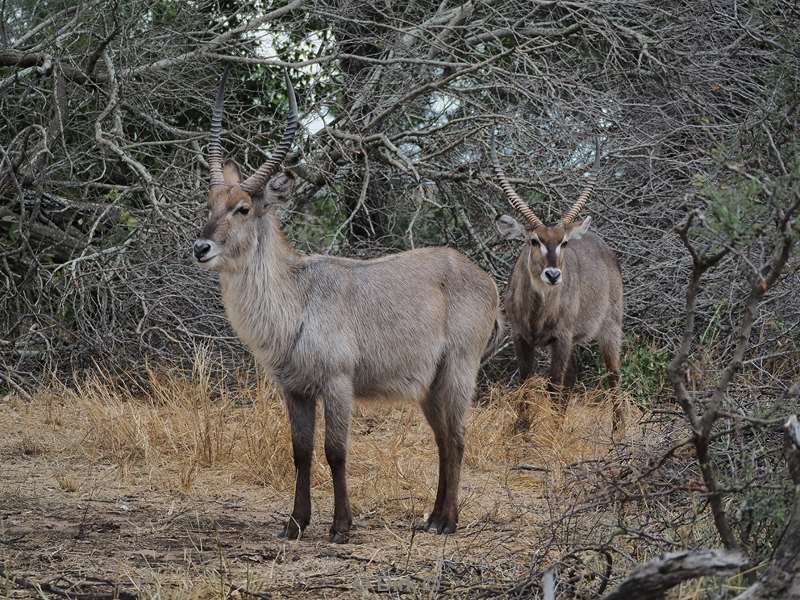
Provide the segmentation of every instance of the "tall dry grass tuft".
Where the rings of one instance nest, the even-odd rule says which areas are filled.
[[[50,392],[78,411],[63,411],[58,415],[67,428],[81,429],[79,447],[93,459],[119,464],[123,473],[129,473],[132,465],[144,465],[148,473],[164,472],[179,490],[190,492],[199,474],[222,473],[228,479],[251,485],[266,486],[288,494],[295,484],[290,429],[280,392],[264,377],[215,381],[210,374],[219,371],[211,358],[200,352],[191,374],[150,370],[147,384],[132,390],[121,387],[100,373],[69,389]],[[564,414],[553,404],[542,378],[532,378],[518,388],[496,385],[471,409],[467,427],[464,474],[465,489],[478,489],[464,502],[481,502],[480,486],[495,487],[512,479],[522,492],[546,486],[550,489],[564,484],[563,467],[607,452],[610,444],[610,400],[603,390],[589,390],[574,394]],[[405,517],[420,516],[436,493],[438,465],[437,452],[432,434],[419,408],[412,403],[389,403],[378,401],[358,403],[354,412],[348,473],[353,507],[358,515],[374,511]],[[317,500],[332,494],[332,485],[322,449],[324,423],[319,421],[312,482]],[[518,463],[531,463],[548,472],[546,477],[512,471]],[[528,421],[530,429],[519,431],[520,420]]]
[[[578,389],[568,395],[566,405],[551,396],[547,388],[547,380],[540,377],[532,377],[518,387],[495,386],[490,390],[488,406],[505,407],[507,416],[502,421],[504,438],[516,439],[517,447],[514,456],[548,473],[548,483],[555,490],[560,490],[565,482],[564,468],[575,463],[605,455],[614,443],[611,437],[613,393],[620,393],[629,439],[640,434],[634,418],[636,411],[632,398],[624,392],[614,392],[598,388]]]
[[[138,459],[151,463],[161,455],[181,457],[201,465],[210,466],[228,458],[234,446],[227,433],[228,411],[231,404],[224,393],[214,400],[205,392],[202,385],[193,385],[191,381],[172,376],[157,376],[151,372],[148,395],[140,395],[113,387],[96,375],[66,393],[88,420],[86,447],[113,461],[122,462]]]
[[[221,382],[213,386],[209,375],[214,369],[207,354],[199,352],[190,376],[170,371],[164,373],[150,370],[147,384],[135,390],[120,387],[103,375],[96,375],[62,392],[68,402],[78,407],[87,421],[81,446],[96,458],[126,465],[137,460],[154,467],[178,465],[182,490],[190,489],[197,469],[207,467],[225,467],[233,477],[252,483],[284,489],[293,482],[290,436],[284,407],[277,390],[262,378],[254,384]]]
[[[252,403],[239,408],[239,428],[235,460],[237,478],[246,482],[267,486],[286,491],[294,488],[294,468],[291,441],[291,431],[285,406],[278,390],[266,377],[260,376],[255,387],[246,387],[239,393],[252,399]],[[316,483],[322,479],[324,469],[317,454],[312,464],[312,483]],[[320,431],[318,427],[317,436],[317,447],[319,448]]]

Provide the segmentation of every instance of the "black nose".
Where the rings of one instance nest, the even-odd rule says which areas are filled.
[[[557,282],[560,276],[560,273],[548,270],[546,272],[545,270],[545,275],[551,284],[553,284]]]
[[[208,242],[201,240],[196,240],[193,245],[193,251],[195,258],[199,260],[208,253],[212,246]]]

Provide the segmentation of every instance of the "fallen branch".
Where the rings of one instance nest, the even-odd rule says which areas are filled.
[[[68,598],[74,600],[138,600],[138,594],[120,589],[119,585],[105,580],[96,584],[72,584],[69,589],[48,582],[40,583],[21,576],[10,575],[7,571],[4,564],[0,562],[0,576],[16,588],[34,590],[42,597],[42,592],[50,593],[60,597]],[[111,588],[111,591],[70,591],[77,587],[84,587],[88,585],[95,586],[99,585]],[[60,578],[53,581],[65,581]]]
[[[526,463],[521,463],[511,467],[511,470],[531,471],[550,472],[550,469]]]
[[[723,550],[700,550],[669,553],[637,567],[629,577],[613,592],[605,596],[604,600],[663,600],[667,591],[685,581],[704,576],[720,576],[733,575],[746,565],[749,559],[740,552]]]

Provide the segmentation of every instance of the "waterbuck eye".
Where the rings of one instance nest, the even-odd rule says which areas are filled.
[[[235,210],[235,214],[247,215],[250,211],[249,207],[245,206],[240,206]]]
[[[562,240],[561,247],[566,247],[568,245],[568,241],[567,240],[564,240],[563,242]]]

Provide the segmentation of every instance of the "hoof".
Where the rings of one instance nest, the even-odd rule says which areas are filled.
[[[278,535],[279,538],[294,540],[298,539],[301,537],[305,527],[300,527],[296,520],[290,518],[289,522],[287,524]]]
[[[445,517],[432,515],[428,520],[426,525],[425,530],[431,533],[442,534],[450,534],[455,532],[457,528],[457,521],[454,519],[449,519]]]
[[[344,544],[349,543],[350,534],[349,531],[343,530],[338,530],[332,527],[329,531],[329,539],[330,543],[337,544]]]

